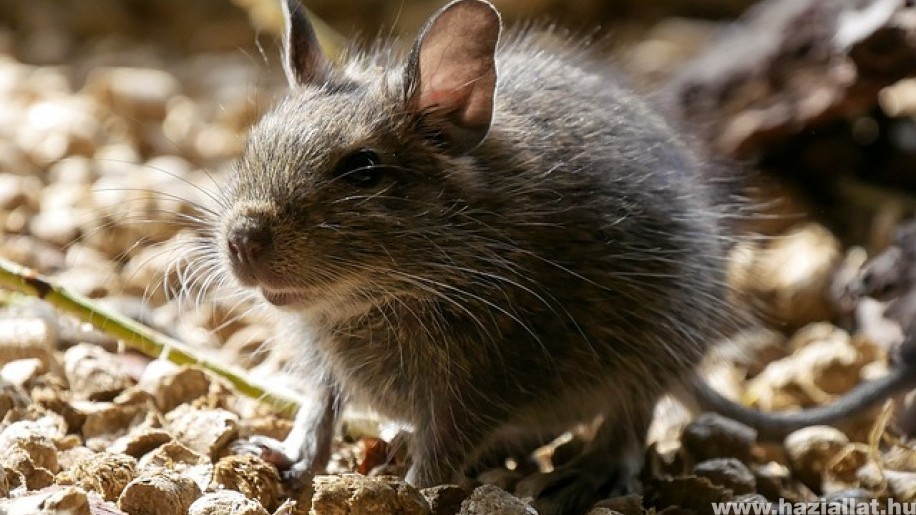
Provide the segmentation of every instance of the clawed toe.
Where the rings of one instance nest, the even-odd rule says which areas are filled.
[[[232,452],[239,454],[249,454],[258,456],[267,462],[273,465],[282,472],[288,470],[294,466],[296,460],[288,455],[284,447],[283,442],[269,437],[259,435],[255,435],[248,438],[236,441],[231,448]]]
[[[255,435],[248,438],[239,440],[232,445],[231,450],[237,454],[250,454],[258,456],[265,461],[273,465],[277,468],[281,478],[289,490],[298,491],[309,485],[314,474],[307,463],[300,461],[289,455],[283,442],[266,436]]]

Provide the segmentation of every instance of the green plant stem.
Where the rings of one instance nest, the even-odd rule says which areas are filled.
[[[196,355],[184,344],[122,315],[104,309],[83,296],[69,291],[41,277],[35,271],[0,257],[0,287],[9,289],[42,299],[59,309],[95,326],[100,330],[122,341],[126,346],[151,357],[165,359],[178,365],[194,365],[204,368],[225,379],[241,394],[261,400],[284,414],[293,414],[298,407],[298,402],[293,398],[272,392],[250,380],[245,374]]]

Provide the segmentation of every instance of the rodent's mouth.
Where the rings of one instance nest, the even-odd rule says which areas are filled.
[[[305,302],[306,297],[304,292],[296,290],[269,290],[262,287],[260,291],[263,297],[270,303],[276,306],[288,306],[294,304]]]

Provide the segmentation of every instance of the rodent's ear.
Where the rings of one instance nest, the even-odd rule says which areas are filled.
[[[323,82],[327,76],[329,64],[320,47],[314,30],[299,0],[280,0],[286,22],[286,32],[284,40],[284,69],[291,88],[311,84]]]
[[[406,70],[407,100],[409,108],[425,115],[445,137],[452,149],[458,152],[465,152],[474,148],[483,140],[489,130],[492,118],[497,78],[495,59],[496,48],[501,28],[500,16],[492,5],[482,0],[456,0],[443,8],[427,22],[415,43],[409,56]]]

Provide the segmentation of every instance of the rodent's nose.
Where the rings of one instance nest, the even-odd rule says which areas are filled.
[[[227,233],[227,245],[230,257],[233,262],[250,272],[257,268],[263,261],[272,246],[272,235],[270,228],[251,219],[245,218],[236,223]]]

